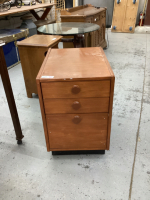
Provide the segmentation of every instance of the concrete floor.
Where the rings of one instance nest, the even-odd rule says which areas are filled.
[[[23,132],[24,136],[23,145],[19,146],[16,143],[14,130],[2,84],[0,80],[0,200],[20,199],[23,200],[84,200],[126,200],[130,199],[135,200],[150,200],[150,104],[150,35],[142,34],[129,34],[113,33],[109,32],[109,47],[105,52],[115,74],[116,78],[113,113],[110,151],[107,151],[105,155],[85,155],[63,156],[57,156],[53,157],[50,152],[46,152],[45,141],[38,98],[35,94],[33,99],[27,99],[21,66],[19,65],[9,70],[9,74],[11,80]]]

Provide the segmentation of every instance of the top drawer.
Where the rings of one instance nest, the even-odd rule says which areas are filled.
[[[109,97],[110,95],[110,80],[106,80],[104,81],[90,81],[72,82],[55,82],[41,83],[43,96],[44,99],[51,98],[77,98],[75,97],[81,98],[100,97]]]
[[[86,20],[87,23],[93,23],[93,17],[87,17]]]

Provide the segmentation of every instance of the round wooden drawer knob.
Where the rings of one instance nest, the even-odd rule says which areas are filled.
[[[76,115],[75,117],[74,115],[73,122],[73,123],[77,124],[80,123],[81,119],[80,116]]]
[[[80,92],[80,87],[78,85],[74,85],[72,89],[72,93],[77,94]]]
[[[80,107],[80,103],[78,101],[74,101],[72,105],[72,106],[74,110],[78,110]]]

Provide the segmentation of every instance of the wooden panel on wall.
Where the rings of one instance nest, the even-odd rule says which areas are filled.
[[[114,5],[113,17],[112,26],[112,31],[115,32],[122,32],[122,28],[123,22],[125,17],[126,5],[127,0],[122,0],[121,3],[117,4],[117,0],[115,0]]]
[[[123,32],[131,32],[133,33],[135,29],[136,20],[138,8],[139,2],[139,0],[137,0],[135,4],[133,4],[133,0],[127,0],[127,4],[125,17],[123,27]]]
[[[120,3],[119,0],[115,0],[114,7],[113,19],[112,26],[112,32],[126,32],[133,33],[135,29],[136,20],[139,3],[139,0],[120,0]]]

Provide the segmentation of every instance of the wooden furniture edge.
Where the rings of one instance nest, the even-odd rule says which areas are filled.
[[[63,12],[61,13],[65,13],[68,12],[68,14],[65,15],[63,14],[60,15],[61,18],[65,18],[70,17],[68,18],[76,17],[77,18],[82,17],[86,17],[95,15],[105,10],[106,12],[107,8],[105,7],[100,8],[101,10],[98,9],[96,13],[95,11],[94,15],[93,13],[85,15],[75,15],[77,14],[73,15],[71,13],[69,14],[69,11]],[[95,6],[90,6],[93,7]],[[81,5],[81,7],[82,7],[82,6]]]
[[[61,15],[71,15],[71,13],[66,10],[61,10]]]
[[[29,43],[23,43],[22,41],[18,41],[17,44],[19,46],[24,46],[35,47],[39,46],[37,47],[45,47],[49,48],[49,46],[47,45],[41,45],[43,44],[39,45],[41,44],[36,44],[32,45]],[[58,42],[60,42],[63,36],[59,36],[59,38],[56,38],[56,39],[54,44],[56,44]],[[57,35],[57,37],[58,37],[58,36]],[[54,46],[54,45],[53,45],[53,46]]]
[[[42,117],[43,125],[45,136],[46,144],[48,153],[50,150],[50,146],[48,132],[46,120],[45,115],[44,105],[43,102],[41,84],[39,79],[36,80],[38,93],[40,105]]]
[[[115,77],[112,69],[109,63],[105,54],[104,53],[104,58],[111,76],[111,84],[110,82],[111,86],[110,93],[109,108],[109,112],[108,115],[109,113],[108,118],[109,116],[108,121],[108,127],[107,142],[107,146],[106,144],[107,150],[109,150],[110,142],[111,126],[112,117],[113,101],[114,91]],[[102,48],[100,46],[100,49],[104,52]]]
[[[112,69],[109,63],[105,54],[104,52],[104,59],[109,71],[111,76],[114,77],[114,74]],[[103,53],[104,51],[101,46],[100,49]]]
[[[42,72],[43,72],[45,65],[45,64],[47,61],[49,55],[51,51],[51,49],[50,47],[45,58],[41,67],[37,76],[36,80],[40,80]]]
[[[107,149],[97,148],[82,148],[82,150],[78,149],[71,148],[73,149],[69,148],[69,151],[81,151],[94,150],[105,150]],[[68,151],[68,149],[61,149],[57,148],[59,149],[51,148],[50,151]]]
[[[91,77],[83,78],[74,78],[72,79],[68,78],[54,79],[53,78],[51,79],[46,78],[42,79],[41,83],[42,81],[42,83],[55,82],[74,82],[78,81],[82,82],[87,81],[98,81],[106,80],[110,80],[110,76],[106,76],[108,77],[94,77],[96,78],[92,77],[92,80],[91,79]]]
[[[103,10],[95,12],[93,15],[93,13],[85,15],[61,15],[60,18],[74,18],[74,17],[78,18],[83,17],[87,17],[91,16],[96,15],[101,12],[107,9],[105,8],[103,8]],[[102,9],[102,8],[101,7],[101,9]],[[85,23],[86,23],[86,22],[85,21]],[[88,23],[88,22],[87,21],[87,23]]]
[[[112,77],[111,80],[111,84],[110,95],[109,106],[108,121],[108,129],[107,140],[106,149],[109,150],[110,146],[110,142],[111,128],[112,117],[113,103],[114,90],[115,78],[116,77]]]
[[[57,4],[55,3],[45,3],[43,4],[39,4],[26,7],[27,6],[22,6],[22,7],[18,9],[15,7],[14,7],[9,10],[4,12],[0,12],[0,18],[1,16],[12,15],[18,13],[24,12],[37,9],[44,8],[53,7],[53,6]],[[32,8],[29,8],[30,7]]]
[[[68,12],[72,11],[70,12],[75,12],[75,11],[89,7],[95,7],[90,4],[85,4],[87,5],[83,5],[70,8],[66,9]]]
[[[135,26],[134,29],[131,31],[121,31],[113,30],[111,27],[111,32],[118,33],[134,33],[135,31]]]
[[[44,103],[43,98],[41,86],[40,77],[42,73],[42,72],[44,69],[45,64],[47,61],[49,53],[50,55],[51,49],[49,49],[47,54],[48,54],[45,59],[37,76],[36,80],[38,93],[40,105],[42,117],[44,130],[45,137],[46,141],[47,150],[49,153],[50,149],[50,145],[48,132],[45,112],[44,106],[43,101]]]
[[[60,18],[72,18],[76,17],[77,18],[86,17],[86,15],[61,15]],[[77,21],[77,23],[78,23],[78,22]]]
[[[61,40],[62,36],[61,38],[51,45],[51,48],[55,46],[60,42],[61,42]]]

